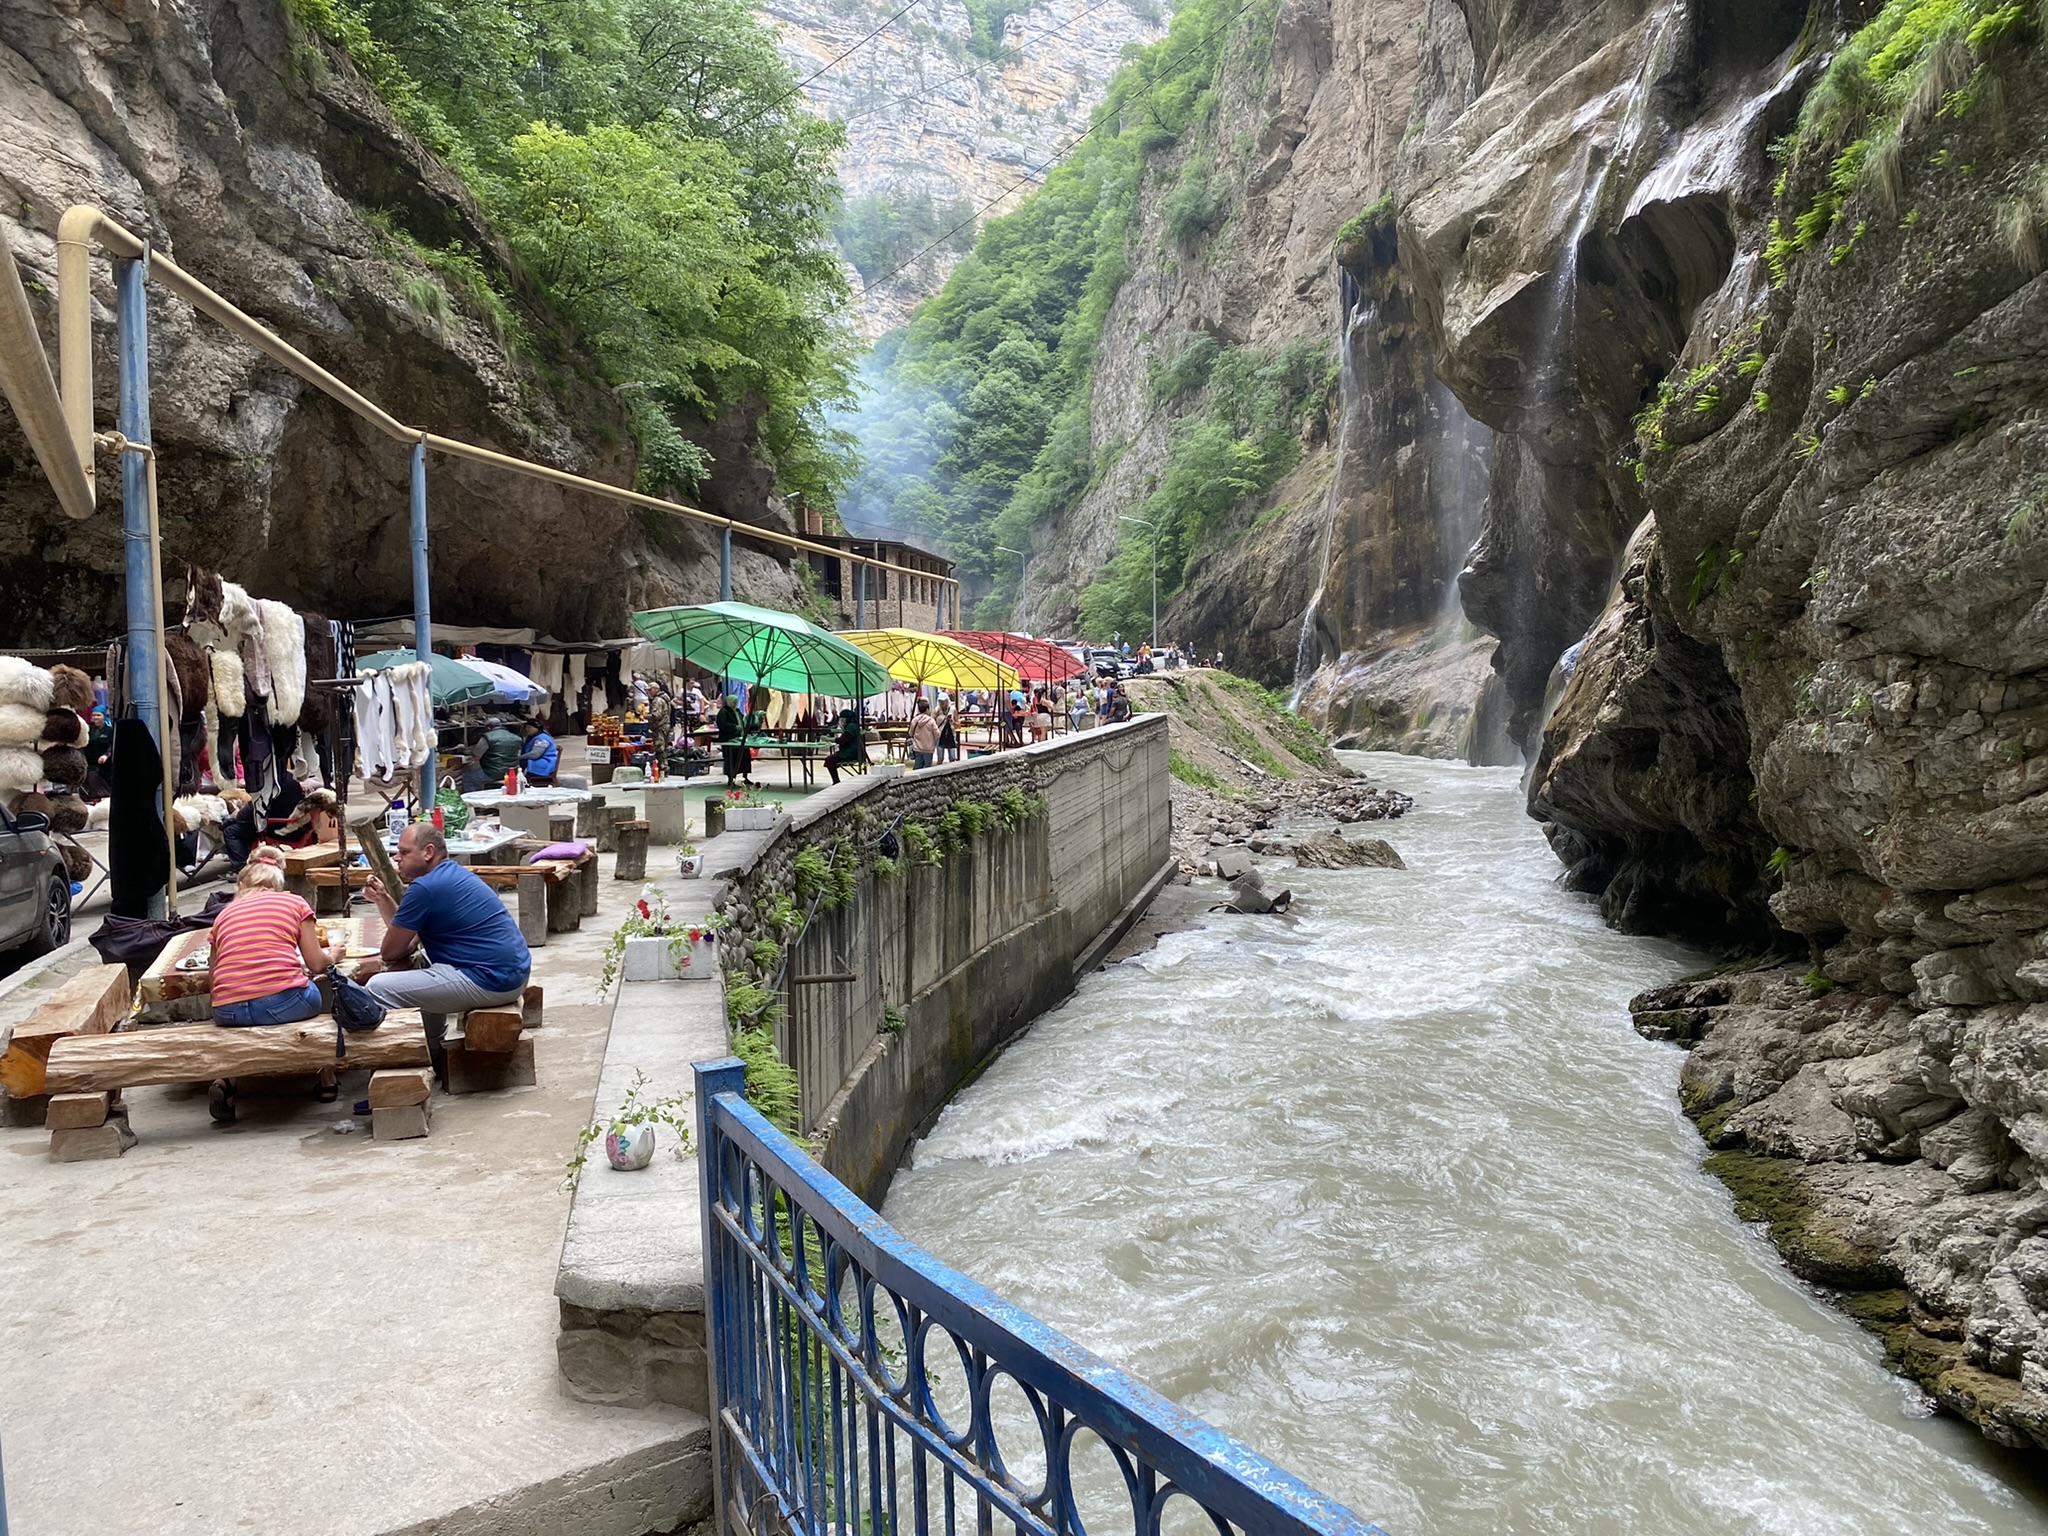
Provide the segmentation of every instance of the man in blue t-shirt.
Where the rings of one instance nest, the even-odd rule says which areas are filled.
[[[378,958],[362,967],[368,989],[388,1007],[421,1009],[436,1074],[445,1078],[444,1036],[447,1014],[511,1003],[521,998],[531,970],[531,954],[501,899],[470,870],[448,861],[445,837],[428,822],[408,824],[399,836],[394,863],[407,884],[403,900],[397,902],[374,875],[364,888],[387,924]],[[428,963],[420,969],[389,969],[406,961],[416,942],[425,948]]]
[[[559,760],[559,750],[555,739],[536,721],[530,720],[524,723],[525,740],[521,760],[530,783],[546,786],[554,783]]]

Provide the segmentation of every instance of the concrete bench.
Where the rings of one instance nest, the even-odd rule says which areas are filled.
[[[51,1157],[58,1162],[120,1156],[135,1140],[117,1096],[124,1088],[262,1076],[312,1074],[325,1069],[424,1067],[431,1063],[423,1022],[418,1010],[392,1010],[377,1029],[344,1034],[345,1056],[336,1057],[336,1022],[326,1014],[299,1023],[242,1028],[195,1024],[109,1034],[77,1034],[58,1039],[50,1050],[44,1081],[50,1095]]]

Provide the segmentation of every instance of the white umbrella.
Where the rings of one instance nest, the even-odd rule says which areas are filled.
[[[539,700],[546,697],[548,690],[512,668],[493,662],[470,657],[462,659],[462,664],[485,677],[493,686],[493,696],[514,702]]]

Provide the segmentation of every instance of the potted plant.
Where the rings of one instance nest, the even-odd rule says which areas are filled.
[[[691,1099],[687,1093],[657,1097],[643,1095],[649,1084],[644,1072],[636,1069],[632,1084],[617,1111],[607,1119],[590,1123],[581,1130],[574,1155],[567,1164],[567,1181],[572,1187],[587,1161],[590,1146],[601,1139],[608,1163],[618,1171],[634,1171],[647,1167],[657,1147],[656,1127],[666,1124],[672,1132],[674,1154],[680,1159],[689,1153],[694,1141],[685,1108]]]
[[[715,918],[695,923],[684,923],[669,912],[665,895],[654,885],[644,886],[640,897],[607,944],[600,979],[599,996],[604,996],[621,977],[628,982],[680,979],[706,980],[717,974],[717,932],[720,922]]]
[[[679,874],[684,878],[700,878],[702,873],[703,855],[697,847],[686,840],[680,846],[678,852],[678,862]]]
[[[764,799],[752,790],[736,788],[727,791],[726,826],[728,830],[768,830],[774,827],[776,819],[781,813],[780,806]]]

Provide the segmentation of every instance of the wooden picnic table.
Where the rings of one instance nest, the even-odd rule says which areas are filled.
[[[211,1019],[211,931],[202,929],[175,934],[143,975],[137,989],[140,1023],[165,1024]],[[372,912],[358,915],[316,917],[316,924],[324,947],[340,935],[354,959],[375,953],[386,927],[380,915]]]

